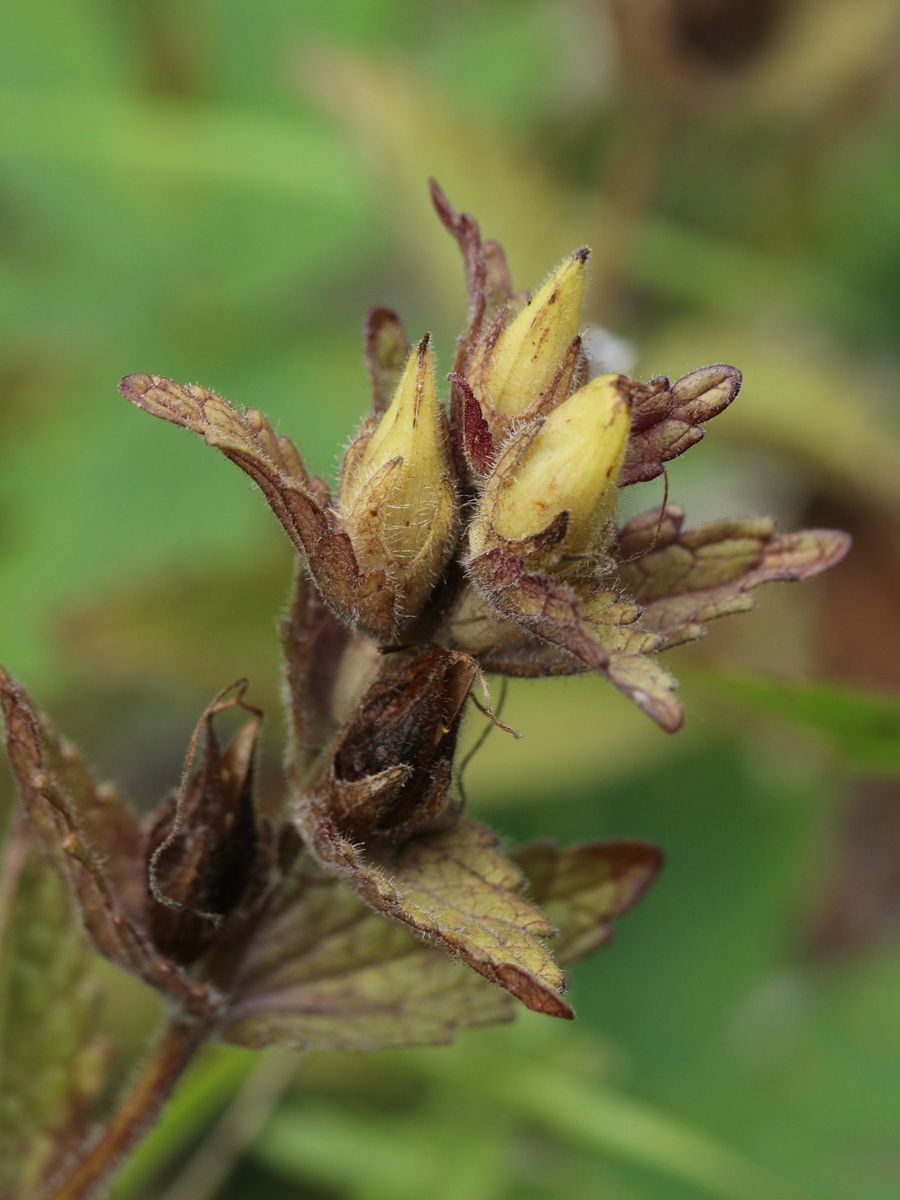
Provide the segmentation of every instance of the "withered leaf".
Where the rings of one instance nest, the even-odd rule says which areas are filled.
[[[610,658],[603,647],[585,626],[575,589],[567,583],[555,583],[546,575],[528,572],[520,555],[505,547],[495,547],[469,561],[468,572],[481,595],[494,611],[526,632],[572,654],[588,668],[605,674]]]
[[[463,259],[468,297],[469,321],[467,329],[458,339],[451,384],[450,409],[452,427],[457,432],[454,441],[460,478],[465,478],[468,470],[477,478],[487,471],[493,456],[491,433],[466,378],[479,343],[493,332],[495,338],[505,322],[505,312],[513,298],[510,272],[501,246],[493,240],[483,241],[477,221],[469,213],[458,213],[433,178],[430,183],[432,202],[439,218],[457,242]]]
[[[298,806],[298,822],[309,847],[324,866],[341,876],[372,907],[401,922],[454,955],[489,980],[508,990],[528,1007],[545,1014],[572,1018],[572,1010],[560,994],[566,982],[543,941],[554,931],[546,917],[522,896],[523,876],[510,860],[497,851],[497,837],[486,827],[465,819],[449,830],[415,837],[393,852],[384,849],[378,857],[341,836],[335,824],[315,801],[304,801]]]
[[[42,1178],[62,1161],[88,1130],[91,1103],[104,1082],[109,1049],[96,1035],[98,991],[91,976],[89,945],[58,874],[37,849],[22,823],[6,845],[0,889],[0,1196],[35,1195]]]
[[[511,278],[503,250],[495,240],[482,241],[478,223],[469,213],[458,213],[434,179],[430,183],[432,202],[439,218],[458,243],[463,259],[469,304],[469,328],[460,340],[455,370],[464,374],[477,342],[511,298],[512,292]]]
[[[804,580],[839,563],[849,549],[850,539],[845,533],[829,530],[811,530],[777,536],[771,519],[723,519],[682,531],[683,509],[670,505],[661,517],[659,509],[634,519],[621,532],[618,549],[620,579],[628,592],[642,606],[644,626],[664,636],[667,646],[695,639],[704,633],[703,621],[753,608],[752,589],[768,581]]]
[[[41,719],[26,692],[0,667],[0,702],[4,717],[6,749],[26,815],[49,858],[69,886],[85,926],[99,952],[174,998],[190,1013],[206,1013],[216,1006],[212,995],[157,952],[131,903],[136,887],[130,886],[119,895],[104,859],[84,834],[79,807],[88,797],[91,806],[108,806],[111,827],[127,827],[127,819],[118,809],[123,803],[112,790],[102,791],[91,784],[85,768],[69,754],[55,757],[47,751],[43,731],[51,728],[46,718]],[[141,879],[143,858],[130,864]],[[48,744],[60,744],[53,734]]]
[[[50,774],[63,781],[72,803],[82,835],[104,868],[104,873],[124,910],[133,918],[137,918],[143,908],[143,882],[132,867],[143,853],[144,837],[136,817],[117,788],[107,781],[97,786],[75,745],[60,736],[52,724],[43,714],[37,713],[46,769]]]
[[[292,740],[289,753],[295,776],[301,777],[306,767],[312,763],[334,731],[334,720],[329,709],[336,678],[351,633],[337,620],[321,599],[302,562],[297,561],[289,611],[279,623],[279,632],[284,657],[286,690]]]
[[[411,350],[411,346],[398,316],[394,311],[383,307],[374,307],[367,315],[364,330],[364,354],[371,387],[373,413],[379,414],[385,411],[391,402]]]
[[[501,547],[480,555],[468,565],[471,576],[494,611],[533,637],[532,641],[498,638],[495,648],[488,646],[478,657],[486,670],[519,676],[572,674],[589,669],[607,678],[668,732],[679,729],[684,713],[672,694],[677,683],[652,655],[664,642],[658,631],[641,624],[641,609],[618,592],[591,580],[574,580],[569,584],[556,584],[544,575],[526,573],[520,557]],[[482,615],[479,622],[470,615],[469,624],[476,634],[490,628]]]
[[[652,480],[662,473],[665,463],[682,454],[704,436],[701,425],[723,411],[737,395],[741,384],[741,374],[733,366],[715,365],[692,371],[670,386],[668,378],[661,377],[646,385],[634,383],[631,431],[619,486]]]
[[[145,374],[128,375],[118,386],[123,396],[142,410],[201,435],[207,444],[220,450],[255,482],[305,562],[322,596],[340,619],[381,642],[391,642],[396,628],[395,595],[384,570],[361,571],[349,537],[337,524],[331,509],[323,502],[322,489],[308,478],[297,450],[286,437],[278,437],[261,413],[251,409],[242,413],[218,395],[198,385],[182,386],[167,378]]]
[[[551,943],[555,958],[563,965],[576,961],[605,944],[612,935],[611,921],[635,904],[653,881],[663,862],[662,852],[652,844],[634,840],[621,840],[577,845],[560,852],[550,840],[540,840],[515,849],[511,856],[528,878],[533,899],[556,924],[557,932]]]
[[[403,925],[388,919],[365,903],[336,876],[324,871],[305,853],[295,863],[286,885],[275,891],[234,982],[233,999],[218,1035],[225,1041],[257,1048],[280,1044],[294,1049],[367,1050],[395,1046],[434,1044],[452,1040],[457,1029],[510,1020],[515,1012],[511,997],[425,942]]]
[[[667,732],[677,732],[683,721],[683,709],[673,695],[678,683],[654,656],[665,640],[655,630],[647,628],[640,608],[617,592],[597,587],[581,597],[580,609],[583,622],[603,648],[608,657],[605,673],[612,683],[629,697]]]

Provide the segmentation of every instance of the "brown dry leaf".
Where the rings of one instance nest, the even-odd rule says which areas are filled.
[[[379,415],[387,409],[399,384],[404,368],[412,348],[398,316],[394,311],[383,307],[375,307],[368,312],[364,329],[364,355],[371,388],[373,414]]]
[[[432,644],[393,674],[381,676],[369,687],[353,714],[347,718],[330,750],[331,764],[317,782],[315,794],[342,834],[354,842],[385,838],[395,845],[405,843],[412,835],[446,828],[460,812],[460,802],[452,786],[452,764],[463,708],[477,670],[470,657]]]
[[[286,699],[290,715],[291,742],[288,759],[298,779],[315,759],[335,731],[336,723],[329,707],[336,678],[350,634],[325,605],[302,564],[298,560],[289,611],[279,623],[279,632],[284,656]]]
[[[578,594],[574,588],[565,584],[556,584],[545,575],[527,572],[521,556],[503,547],[496,547],[469,561],[468,572],[480,594],[500,617],[511,622],[527,633],[575,656],[585,667],[605,674],[609,659],[605,650],[584,624]],[[497,670],[494,662],[486,669]],[[584,669],[575,665],[571,670]]]
[[[206,1013],[215,1005],[210,993],[157,953],[132,906],[135,897],[143,886],[143,858],[131,862],[140,882],[133,881],[119,894],[113,881],[126,864],[119,860],[111,871],[101,851],[89,842],[84,825],[96,832],[102,825],[91,819],[103,807],[107,810],[110,830],[128,829],[123,803],[113,791],[96,788],[74,752],[56,755],[46,747],[61,744],[55,734],[46,740],[43,731],[51,728],[46,718],[41,718],[24,690],[0,667],[0,695],[5,727],[5,744],[25,812],[50,859],[69,886],[87,930],[100,953],[177,999],[187,1012]],[[83,826],[82,808],[88,816]]]
[[[201,435],[207,444],[219,449],[254,481],[309,568],[324,599],[341,619],[382,642],[390,642],[396,627],[395,597],[384,570],[361,572],[349,536],[340,529],[314,481],[309,479],[297,450],[287,438],[277,436],[262,414],[252,409],[242,413],[214,393],[197,385],[183,386],[163,377],[137,373],[122,380],[118,387],[123,396],[142,410]]]
[[[555,958],[564,965],[586,956],[607,942],[612,935],[611,921],[635,904],[651,884],[663,863],[663,853],[653,844],[634,840],[623,840],[577,845],[560,852],[548,839],[527,844],[513,851],[512,857],[529,879],[533,898],[556,924],[557,933],[552,942]]]
[[[722,364],[694,370],[670,385],[668,379],[662,377],[646,385],[637,384],[634,388],[631,431],[620,483],[621,487],[654,479],[662,473],[665,463],[679,456],[703,438],[704,432],[700,426],[720,413],[732,402],[740,390],[741,374],[734,368]]]
[[[378,857],[344,838],[318,802],[308,800],[300,805],[298,820],[307,842],[323,866],[343,877],[352,888],[374,908],[411,927],[423,937],[443,947],[485,977],[505,988],[531,1009],[550,1015],[572,1018],[573,1013],[560,994],[566,983],[542,939],[552,936],[553,928],[545,916],[522,896],[523,875],[497,848],[497,836],[485,827],[466,819],[447,831],[415,837],[395,851],[384,850]]]
[[[582,620],[602,647],[609,660],[604,673],[615,686],[629,697],[667,732],[677,732],[683,721],[683,709],[673,694],[678,682],[653,655],[665,642],[656,630],[645,628],[640,607],[616,592],[599,588],[581,599]]]
[[[620,577],[627,591],[642,607],[645,627],[663,635],[668,646],[703,636],[703,621],[753,608],[754,601],[749,593],[763,582],[783,580],[794,581],[808,578],[839,563],[850,547],[849,536],[836,530],[811,530],[776,536],[771,519],[721,519],[682,532],[683,509],[670,505],[661,518],[658,510],[637,517],[622,530],[619,541]]]
[[[470,571],[481,586],[482,595],[489,596],[498,613],[532,636],[528,639],[497,639],[497,645],[478,655],[485,670],[516,676],[565,675],[590,669],[608,679],[669,733],[680,729],[684,711],[673,695],[677,680],[652,656],[666,641],[654,627],[641,624],[641,609],[627,598],[601,585],[576,580],[572,586],[556,585],[544,576],[525,574],[519,557],[503,549],[489,551],[470,564]]]
[[[515,1008],[511,997],[414,935],[413,931],[373,910],[333,874],[324,871],[305,853],[295,864],[289,884],[276,892],[250,945],[234,984],[234,998],[218,1034],[224,1041],[259,1048],[276,1044],[296,1049],[367,1050],[395,1046],[424,1045],[451,1041],[459,1028],[512,1020]]]
[[[509,269],[502,246],[494,240],[483,241],[478,221],[468,213],[457,211],[436,181],[432,178],[430,185],[432,202],[440,220],[457,242],[463,261],[469,309],[469,325],[465,334],[460,338],[454,371],[465,374],[470,366],[476,346],[491,325],[506,309],[512,297],[512,283]]]

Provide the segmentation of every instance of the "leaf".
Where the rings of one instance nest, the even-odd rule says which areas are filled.
[[[120,381],[119,389],[123,396],[142,410],[201,435],[206,443],[220,450],[255,482],[311,572],[320,593],[339,618],[382,642],[390,642],[396,627],[395,597],[384,570],[361,571],[349,537],[338,525],[325,497],[309,478],[297,450],[286,437],[278,437],[261,413],[251,409],[242,414],[220,396],[197,385],[183,386],[160,376],[133,374]]]
[[[62,883],[53,868],[41,856],[22,824],[7,844],[0,897],[0,1196],[32,1195],[45,1171],[61,1161],[87,1126],[90,1106],[104,1080],[108,1048],[94,1036],[99,996],[90,974],[90,950]]]
[[[99,952],[151,984],[176,998],[188,1012],[205,1013],[215,1004],[210,993],[157,953],[141,923],[141,914],[130,906],[143,887],[143,858],[131,864],[140,874],[118,893],[114,883],[125,864],[117,861],[110,870],[100,851],[87,840],[82,823],[82,811],[89,815],[100,805],[107,805],[110,829],[127,828],[128,818],[119,810],[125,806],[114,792],[96,788],[74,751],[54,756],[53,747],[61,743],[54,733],[45,740],[42,730],[51,731],[48,720],[40,718],[26,692],[0,667],[0,702],[4,716],[6,749],[17,783],[24,810],[52,863],[69,886],[85,926]]]
[[[836,530],[813,530],[776,536],[771,519],[724,519],[682,531],[683,509],[670,505],[661,516],[657,509],[634,519],[621,532],[617,554],[620,559],[619,576],[627,592],[642,606],[644,625],[664,636],[668,645],[693,640],[704,634],[703,622],[728,614],[749,610],[755,604],[749,591],[768,581],[804,580],[839,563],[850,547],[849,536]]]
[[[517,867],[497,851],[497,838],[489,829],[466,819],[444,832],[416,836],[400,848],[376,855],[342,837],[334,823],[315,801],[306,801],[299,807],[298,820],[306,841],[320,862],[345,880],[371,907],[403,923],[463,961],[475,971],[511,992],[528,1007],[548,1015],[571,1018],[574,1014],[560,994],[566,983],[542,939],[552,936],[553,928],[545,916],[521,895],[524,879]]]
[[[742,676],[714,673],[699,675],[692,674],[692,679],[719,704],[721,700],[731,700],[790,725],[797,726],[825,739],[846,763],[868,772],[894,774],[900,772],[900,700],[895,696],[867,691],[848,685],[822,681],[802,682],[757,676]]]
[[[858,353],[842,353],[826,339],[801,335],[796,329],[783,324],[778,336],[772,336],[772,326],[755,313],[753,320],[719,321],[704,314],[698,321],[672,324],[645,349],[649,361],[686,362],[712,344],[721,346],[730,359],[741,362],[745,381],[740,403],[734,405],[716,431],[716,438],[745,454],[749,446],[778,456],[791,472],[835,495],[864,501],[894,519],[900,499],[900,442],[892,422],[883,420],[878,398],[897,389],[896,369],[883,374],[884,367],[868,366]],[[810,297],[810,303],[820,303],[825,287],[818,287],[818,301]]]
[[[469,570],[483,597],[489,597],[495,612],[521,628],[530,639],[510,639],[508,635],[495,637],[495,646],[478,653],[481,664],[488,671],[517,676],[563,675],[591,670],[608,679],[669,733],[680,729],[684,712],[673,696],[677,681],[651,655],[664,644],[656,629],[643,627],[641,609],[618,592],[588,580],[574,580],[570,585],[553,583],[547,576],[526,573],[520,557],[504,548],[495,548],[470,561]],[[471,605],[466,615],[468,630],[484,638],[492,628],[484,615]]]
[[[335,730],[335,721],[329,707],[337,675],[350,634],[326,606],[311,581],[304,565],[297,561],[289,612],[278,622],[285,667],[286,700],[291,720],[290,762],[298,775],[313,762]]]
[[[510,1020],[514,1013],[511,998],[415,936],[412,931],[363,903],[340,878],[321,869],[307,853],[298,858],[289,883],[272,901],[242,963],[234,984],[234,999],[218,1034],[224,1041],[257,1048],[275,1044],[298,1049],[363,1050],[451,1041],[458,1028]]]
[[[548,842],[533,843],[514,853],[515,866],[495,852],[493,834],[470,821],[452,831],[416,840],[395,857],[391,873],[358,857],[353,880],[345,856],[354,849],[343,841],[344,864],[341,874],[350,879],[359,896],[332,872],[323,871],[307,853],[298,856],[287,886],[277,890],[239,968],[231,1004],[218,1034],[225,1041],[256,1048],[272,1045],[338,1050],[429,1044],[451,1040],[458,1028],[509,1020],[515,1014],[508,995],[479,977],[485,975],[537,1010],[563,1016],[572,1014],[557,995],[548,991],[546,978],[561,979],[535,935],[551,937],[564,962],[576,961],[610,938],[609,922],[634,903],[648,886],[662,861],[659,850],[643,842],[615,842],[586,845],[559,852]],[[517,895],[524,880],[526,876],[538,902],[548,904],[560,928],[556,936],[546,919]],[[416,932],[454,952],[480,974],[466,970],[412,932]]]
[[[611,682],[624,693],[667,732],[677,732],[683,721],[683,709],[673,695],[677,682],[652,654],[662,646],[662,639],[655,631],[644,628],[642,609],[616,592],[600,588],[589,593],[581,602],[582,620],[609,657],[605,673]]]
[[[565,583],[556,584],[546,575],[528,572],[520,555],[501,545],[482,553],[468,563],[468,571],[480,594],[500,617],[520,627],[525,632],[575,656],[588,668],[605,674],[609,661],[609,655],[584,624],[576,588]],[[562,514],[549,529],[565,529],[566,514]],[[492,662],[488,669],[498,669]],[[571,671],[585,668],[576,665]]]
[[[449,376],[451,385],[450,406],[451,423],[456,435],[453,440],[459,447],[471,474],[477,478],[486,473],[493,458],[494,448],[491,432],[467,378],[479,344],[485,335],[497,337],[512,294],[511,278],[503,250],[497,241],[482,241],[479,223],[467,212],[458,213],[436,181],[432,179],[430,185],[432,202],[438,217],[457,242],[463,261],[468,301],[468,327],[458,340],[453,372]],[[466,477],[463,462],[457,462],[461,479]]]
[[[460,340],[454,371],[465,376],[477,343],[509,302],[512,294],[511,278],[502,247],[495,241],[483,241],[478,222],[467,212],[457,212],[437,182],[430,180],[431,199],[438,217],[457,242],[463,260],[469,309],[469,327]]]
[[[393,310],[375,306],[367,315],[364,331],[364,353],[371,386],[373,413],[380,414],[387,409],[399,384],[411,347],[399,318]]]
[[[741,373],[731,366],[716,365],[695,370],[682,377],[672,386],[665,377],[634,387],[631,432],[620,479],[620,487],[654,479],[662,473],[665,463],[681,455],[705,436],[700,425],[722,412],[737,395],[741,384]]]
[[[563,965],[577,961],[606,943],[612,935],[611,921],[636,903],[653,881],[663,862],[662,852],[650,843],[632,840],[624,840],[583,844],[559,852],[550,840],[540,840],[518,848],[510,855],[528,878],[533,899],[556,924],[557,930],[551,943],[555,958]]]

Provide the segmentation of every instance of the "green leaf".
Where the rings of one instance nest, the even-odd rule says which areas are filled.
[[[256,1054],[233,1047],[208,1045],[180,1083],[148,1137],[137,1146],[115,1179],[115,1197],[119,1200],[141,1193],[165,1167],[179,1156],[196,1140],[203,1129],[222,1112],[260,1061]]]
[[[0,1195],[29,1194],[84,1128],[88,1109],[103,1080],[107,1053],[105,1046],[93,1037],[98,994],[90,973],[91,957],[86,939],[65,888],[55,871],[41,856],[22,825],[7,847],[0,899]]]
[[[654,1107],[610,1089],[590,1087],[555,1068],[527,1068],[497,1073],[494,1095],[512,1111],[576,1145],[641,1165],[699,1188],[705,1194],[731,1200],[812,1200],[807,1194],[747,1159],[702,1131]]]
[[[699,676],[692,675],[692,679],[717,702],[722,698],[806,730],[823,739],[849,765],[876,773],[895,774],[900,772],[900,697],[824,682],[796,682],[763,677],[712,674]]]
[[[510,1146],[492,1122],[485,1122],[481,1108],[457,1108],[451,1113],[430,1109],[412,1115],[360,1116],[318,1103],[314,1107],[286,1109],[273,1118],[254,1147],[254,1157],[289,1180],[299,1183],[313,1181],[351,1196],[356,1200],[418,1200],[426,1195],[433,1200],[495,1200],[507,1179]]]
[[[72,165],[120,178],[123,173],[154,183],[199,184],[212,189],[226,187],[256,195],[311,199],[329,206],[353,210],[355,203],[352,168],[348,154],[328,130],[310,120],[234,107],[200,108],[157,101],[138,103],[113,96],[93,96],[33,87],[19,88],[7,85],[0,90],[0,157],[11,163]]]
[[[613,1160],[651,1171],[660,1183],[673,1182],[695,1189],[698,1195],[733,1200],[812,1200],[807,1193],[763,1166],[758,1165],[701,1126],[597,1081],[595,1064],[604,1062],[608,1054],[592,1038],[566,1031],[566,1052],[561,1051],[562,1039],[554,1026],[544,1023],[538,1032],[527,1015],[521,1025],[494,1033],[490,1043],[465,1042],[455,1055],[433,1056],[410,1054],[402,1060],[415,1072],[455,1093],[457,1105],[464,1103],[462,1097],[477,1094],[491,1110],[590,1155],[596,1161]],[[658,1188],[650,1194],[667,1195]]]

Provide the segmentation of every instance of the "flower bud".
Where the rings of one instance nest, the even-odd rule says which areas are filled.
[[[567,349],[579,333],[588,249],[583,247],[563,261],[529,303],[500,333],[496,340],[483,343],[470,371],[470,381],[481,402],[501,416],[513,416],[523,413],[541,397],[551,383]]]
[[[485,488],[477,515],[470,529],[470,549],[474,556],[505,542],[524,542],[545,532],[565,512],[568,517],[563,535],[556,539],[555,554],[575,555],[596,552],[603,548],[606,527],[615,510],[619,478],[630,431],[630,399],[617,374],[598,377],[574,393],[536,426],[522,432],[505,450]]]
[[[341,504],[343,523],[352,540],[361,568],[383,568],[397,589],[402,615],[414,615],[420,608],[444,566],[458,512],[444,415],[436,393],[433,360],[427,334],[409,357],[389,408],[353,458],[342,486]]]

